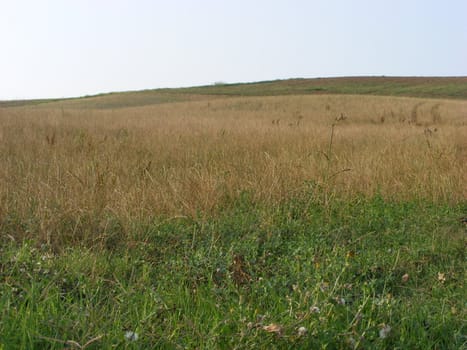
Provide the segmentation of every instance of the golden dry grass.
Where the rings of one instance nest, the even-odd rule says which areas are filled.
[[[123,222],[156,216],[191,215],[213,212],[246,190],[257,200],[274,203],[296,195],[323,196],[322,200],[329,200],[334,196],[352,197],[358,194],[370,196],[378,192],[384,196],[396,199],[422,198],[434,201],[460,202],[466,199],[467,121],[467,102],[459,101],[385,97],[321,95],[307,96],[229,98],[160,104],[151,106],[114,109],[45,108],[0,108],[0,220],[6,220],[13,215],[20,221],[36,220],[45,240],[64,222],[71,222],[71,230],[82,224],[83,218],[109,216],[118,218]],[[335,121],[343,114],[345,120]]]

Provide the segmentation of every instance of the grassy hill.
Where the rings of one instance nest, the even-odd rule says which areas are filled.
[[[268,96],[322,94],[354,94],[419,97],[430,98],[467,99],[467,77],[343,77],[334,78],[294,79],[232,84],[218,84],[185,88],[161,89],[109,93],[77,98],[4,101],[0,101],[0,107],[27,106],[45,104],[49,107],[59,105],[64,107],[89,108],[115,108],[141,106],[164,103],[205,99],[220,96]]]
[[[116,93],[72,99],[6,102],[0,110],[0,350],[18,349],[464,349],[466,342],[465,278],[467,198],[466,178],[467,170],[467,78],[338,78],[328,79],[295,80]]]

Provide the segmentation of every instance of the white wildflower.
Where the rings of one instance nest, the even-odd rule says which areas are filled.
[[[320,308],[316,306],[311,306],[310,309],[310,313],[315,314],[316,312],[316,314],[320,313]]]
[[[446,280],[445,273],[438,272],[438,280],[439,282],[444,283]]]
[[[341,305],[345,305],[346,304],[346,300],[344,298],[340,297],[336,297],[335,299],[337,303],[337,304]]]
[[[379,337],[382,339],[384,339],[388,337],[391,331],[391,327],[389,325],[383,324],[383,326],[380,330],[379,333]]]
[[[407,273],[403,275],[401,279],[403,283],[406,283],[409,279],[409,273],[408,275]]]
[[[303,327],[299,327],[298,330],[298,334],[299,336],[303,336],[306,335],[307,331],[307,329],[306,328],[302,326]]]
[[[137,341],[139,337],[137,333],[132,331],[126,331],[124,336],[127,341]]]

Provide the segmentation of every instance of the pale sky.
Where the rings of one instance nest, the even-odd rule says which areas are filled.
[[[105,92],[213,84],[216,80],[229,83],[281,79],[296,77],[310,78],[318,77],[373,75],[400,76],[467,76],[467,0],[225,0],[0,0],[0,99],[69,97]]]

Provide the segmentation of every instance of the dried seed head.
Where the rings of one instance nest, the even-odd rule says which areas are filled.
[[[264,326],[261,328],[265,331],[269,333],[274,333],[280,335],[282,335],[283,331],[283,327],[277,324],[269,324],[271,325]]]

